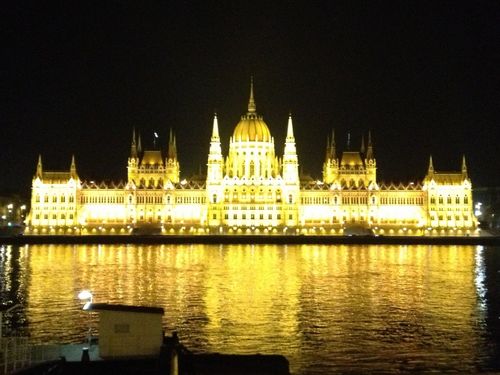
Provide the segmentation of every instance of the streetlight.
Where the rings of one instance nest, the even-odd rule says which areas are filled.
[[[83,310],[88,310],[90,307],[93,301],[93,297],[92,293],[88,290],[82,290],[78,295],[78,299],[83,300],[87,300],[83,307]],[[90,350],[91,342],[91,323],[90,314],[89,317],[89,321],[88,340],[88,344]]]

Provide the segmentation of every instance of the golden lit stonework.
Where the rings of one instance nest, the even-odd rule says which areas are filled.
[[[166,156],[159,150],[142,150],[140,137],[133,131],[127,181],[118,183],[83,182],[78,178],[74,157],[71,162],[69,171],[59,172],[44,171],[40,156],[32,185],[31,211],[27,220],[27,234],[124,234],[142,230],[167,234],[325,234],[446,235],[466,235],[475,233],[477,222],[472,209],[472,188],[464,157],[460,171],[444,173],[435,171],[431,157],[424,181],[407,184],[384,184],[377,182],[376,172],[377,166],[370,133],[366,149],[363,140],[360,151],[349,150],[337,153],[334,133],[328,140],[323,168],[323,179],[317,181],[299,177],[299,167],[291,114],[288,119],[287,132],[282,156],[276,156],[274,141],[268,126],[257,112],[252,82],[247,114],[242,116],[229,141],[229,151],[225,157],[222,153],[217,117],[214,116],[208,157],[206,178],[181,179],[175,136],[171,131]]]

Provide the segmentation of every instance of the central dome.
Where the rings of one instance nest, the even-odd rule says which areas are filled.
[[[271,136],[270,131],[262,116],[258,116],[256,112],[256,107],[253,94],[253,81],[252,79],[250,91],[250,97],[248,105],[248,113],[242,116],[240,121],[235,128],[233,135],[234,141],[254,141],[267,142],[271,141]]]
[[[233,136],[234,141],[256,141],[267,142],[271,141],[271,135],[268,127],[261,117],[254,113],[249,113],[243,116],[237,125],[234,131]]]

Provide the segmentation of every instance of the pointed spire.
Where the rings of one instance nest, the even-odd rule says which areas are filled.
[[[292,116],[290,112],[289,114],[287,130],[287,134],[286,137],[287,141],[289,140],[294,141],[293,125],[292,120]]]
[[[336,159],[336,147],[335,136],[335,132],[333,128],[332,130],[331,147],[331,159]]]
[[[136,158],[137,156],[137,149],[136,138],[135,127],[133,130],[131,146],[131,152],[130,156],[133,158]]]
[[[347,137],[347,150],[350,151],[350,132],[348,132]]]
[[[327,135],[326,146],[326,150],[325,161],[328,161],[331,157],[331,147],[329,135]]]
[[[40,154],[39,153],[38,159],[36,172],[36,176],[42,178],[43,169],[42,166],[42,158]]]
[[[367,159],[369,160],[374,158],[373,149],[372,141],[371,136],[371,131],[369,131],[368,134],[368,145],[367,149],[366,158]]]
[[[139,154],[142,153],[142,147],[141,136],[139,132],[138,134],[137,150],[137,151]]]
[[[365,148],[364,135],[362,135],[361,144],[360,151],[363,155],[365,152]]]
[[[433,162],[432,155],[430,155],[429,161],[428,174],[433,174],[434,172]]]
[[[467,168],[465,155],[463,155],[462,160],[462,174],[465,176],[467,176]]]
[[[172,128],[170,128],[169,138],[168,153],[167,151],[168,157],[168,159],[175,160],[177,159],[176,143],[176,139],[174,134]]]
[[[213,126],[211,140],[216,142],[220,140],[218,124],[217,114],[215,113],[214,112]]]
[[[70,174],[73,178],[77,177],[76,166],[74,153],[72,156],[70,168]]]
[[[248,106],[248,112],[251,113],[255,113],[256,111],[256,106],[254,98],[253,87],[253,75],[251,78],[250,92],[250,96]]]

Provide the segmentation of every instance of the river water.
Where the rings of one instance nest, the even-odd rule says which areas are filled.
[[[23,309],[6,317],[4,330],[24,330],[34,343],[59,343],[82,342],[85,337],[89,319],[76,295],[82,289],[92,289],[95,302],[158,306],[165,308],[163,322],[166,332],[178,331],[181,341],[194,352],[251,353],[282,354],[287,357],[293,374],[446,372],[469,373],[500,370],[500,248],[475,246],[442,246],[210,245],[34,245],[21,247],[0,246],[0,297],[2,303],[20,303]],[[97,330],[97,315],[92,313],[93,327]]]

